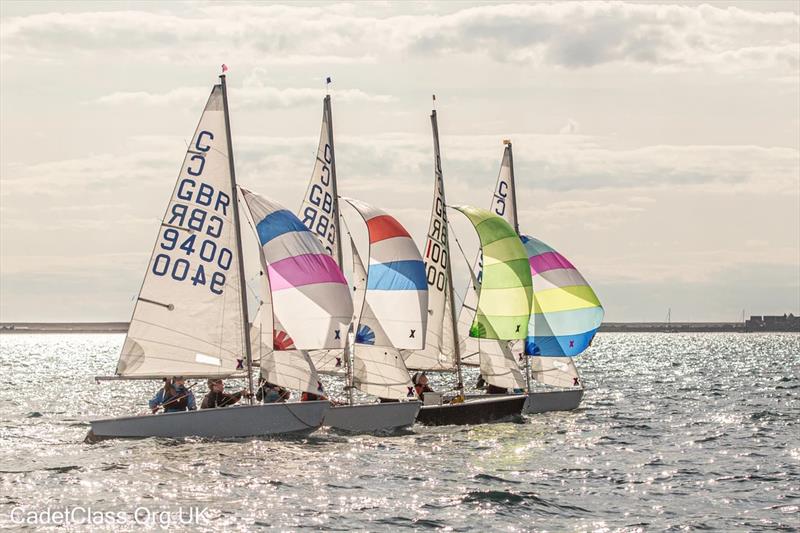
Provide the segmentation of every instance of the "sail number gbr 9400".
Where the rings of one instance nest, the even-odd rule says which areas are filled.
[[[193,286],[205,286],[214,294],[223,294],[226,278],[226,273],[232,265],[233,255],[232,251],[220,243],[231,202],[230,195],[197,178],[185,177],[179,181],[174,198],[165,217],[151,270],[157,276],[167,276],[176,281],[189,283]],[[211,147],[204,142],[214,139],[212,132],[202,131],[198,135],[186,171],[190,176],[201,177],[205,166],[205,154]]]

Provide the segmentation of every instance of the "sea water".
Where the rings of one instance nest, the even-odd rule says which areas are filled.
[[[0,527],[56,528],[67,520],[74,530],[206,529],[210,530],[297,529],[364,530],[445,529],[459,531],[720,529],[724,530],[797,529],[800,525],[800,334],[600,334],[587,354],[578,359],[587,392],[579,411],[528,416],[522,421],[470,427],[416,427],[394,436],[346,436],[323,430],[304,438],[249,439],[221,442],[193,439],[111,440],[92,445],[82,443],[91,419],[144,413],[157,382],[94,382],[93,376],[113,374],[123,335],[46,335],[0,334],[2,409],[0,413]],[[475,382],[476,369],[469,369],[467,382]]]

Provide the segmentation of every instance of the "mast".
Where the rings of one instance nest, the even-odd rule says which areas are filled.
[[[333,192],[333,209],[335,216],[333,221],[336,235],[336,258],[339,268],[343,270],[343,257],[341,239],[341,231],[338,189],[336,169],[331,104],[330,94],[326,94],[324,101],[324,113],[326,117],[327,132],[330,145],[331,161],[331,177]],[[351,355],[350,330],[354,328],[352,323],[346,335],[344,351],[346,382],[345,388],[347,393],[349,405],[353,405],[353,377]]]
[[[455,314],[455,309],[450,250],[449,245],[449,232],[443,243],[447,258],[446,272],[447,276],[449,296],[451,326],[453,337],[454,352],[458,383],[456,388],[463,394],[464,389],[457,323],[457,318]],[[441,184],[443,201],[446,198],[444,193],[443,176],[441,165],[441,161],[436,110],[432,109],[431,120],[434,144],[435,166],[435,171],[437,182]],[[442,208],[445,221],[447,220],[446,207],[446,203]]]
[[[236,244],[236,250],[239,274],[241,306],[242,310],[244,344],[249,396],[249,403],[253,404],[254,400],[253,395],[252,356],[251,344],[249,332],[250,325],[248,311],[241,231],[239,209],[239,198],[235,175],[235,171],[227,94],[226,77],[223,73],[220,77],[222,90],[225,122],[227,137],[227,144],[229,167],[232,193],[236,199],[233,215]]]
[[[513,224],[514,231],[518,235],[520,234],[519,229],[517,206],[517,197],[515,183],[512,142],[509,140],[504,140],[509,158],[509,174],[510,186],[512,194]],[[525,347],[523,342],[523,355],[525,359],[525,369],[526,387],[529,394],[531,391],[531,383],[530,364],[529,357],[526,353]]]

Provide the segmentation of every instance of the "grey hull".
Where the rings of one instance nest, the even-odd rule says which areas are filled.
[[[334,429],[354,433],[389,432],[413,425],[422,404],[418,400],[409,402],[399,402],[336,406],[330,408],[326,414],[323,424]]]
[[[192,436],[212,438],[230,438],[298,433],[309,433],[319,428],[330,405],[328,401],[313,401],[315,402],[280,403],[234,406],[222,408],[109,419],[91,421],[91,431],[87,439],[163,437],[179,438]]]
[[[541,391],[529,393],[523,412],[529,414],[559,411],[569,411],[578,408],[582,400],[585,391],[582,389],[572,389],[549,391]]]

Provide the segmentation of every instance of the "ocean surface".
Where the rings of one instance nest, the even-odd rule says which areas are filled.
[[[743,530],[797,530],[800,526],[800,334],[600,334],[578,364],[588,390],[581,408],[575,412],[528,416],[523,422],[467,427],[416,428],[396,436],[346,436],[324,431],[296,439],[254,439],[224,442],[154,439],[83,444],[90,418],[141,413],[157,385],[152,382],[93,382],[93,375],[113,373],[123,335],[13,335],[0,335],[1,398],[0,425],[0,528],[57,528],[59,510],[72,515],[72,530],[149,530],[195,528],[210,530],[371,530],[432,529],[492,531],[554,530],[635,531],[698,529]]]

